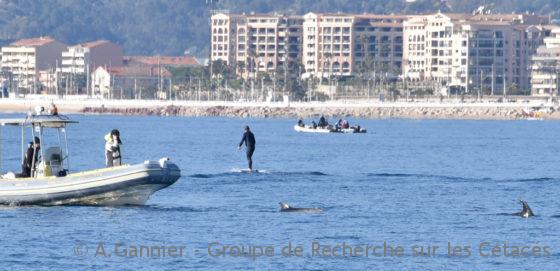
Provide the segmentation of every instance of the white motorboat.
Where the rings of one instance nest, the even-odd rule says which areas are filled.
[[[314,128],[313,126],[300,126],[296,124],[294,127],[294,130],[298,132],[318,133],[329,133],[333,132],[333,130],[328,128],[324,128],[318,127]]]
[[[68,204],[83,205],[133,205],[144,204],[153,193],[175,183],[180,177],[180,168],[167,158],[163,158],[158,161],[146,161],[140,164],[128,165],[71,173],[69,169],[69,159],[68,146],[66,138],[66,126],[76,122],[63,115],[30,115],[25,118],[17,119],[0,119],[0,125],[5,126],[14,126],[21,127],[22,143],[22,162],[24,157],[25,128],[31,128],[32,137],[39,137],[43,142],[43,132],[47,129],[53,129],[57,131],[59,144],[55,146],[44,146],[39,148],[40,158],[28,178],[19,178],[13,173],[4,174],[0,179],[0,205],[64,205]],[[61,147],[64,140],[65,150]]]
[[[318,127],[314,128],[313,126],[301,126],[296,124],[295,126],[294,124],[294,130],[298,132],[317,133],[365,133],[368,131],[367,130],[360,128],[353,127],[342,129],[337,129],[333,127],[330,125],[324,128]]]

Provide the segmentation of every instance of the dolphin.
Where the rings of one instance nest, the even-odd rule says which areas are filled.
[[[297,208],[289,206],[288,204],[284,202],[281,202],[279,203],[281,208],[280,211],[283,212],[321,212],[322,210],[323,209],[317,208]]]
[[[520,216],[526,218],[533,216],[534,216],[534,214],[528,204],[528,203],[522,200],[519,200],[519,202],[523,205],[523,209],[519,212],[512,214],[515,215]]]

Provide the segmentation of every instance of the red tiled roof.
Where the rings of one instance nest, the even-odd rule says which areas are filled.
[[[39,37],[37,38],[23,39],[16,41],[9,45],[14,46],[32,46],[30,47],[38,46],[42,46],[44,45],[52,42],[56,40],[50,37]]]
[[[110,42],[106,40],[96,40],[98,41],[93,41],[81,44],[82,47],[89,48],[93,48],[100,45],[105,44]]]
[[[326,17],[332,17],[336,16],[343,17],[353,17],[357,16],[355,14],[347,13],[341,13],[343,12],[337,13],[330,12],[320,13],[311,12],[306,14],[312,14],[310,13],[317,15],[315,16]]]
[[[380,19],[403,20],[408,18],[412,16],[401,14],[373,14],[365,13],[363,14],[359,14],[355,15],[357,18],[362,19]]]
[[[194,57],[190,56],[130,56],[124,56],[124,62],[128,65],[147,65],[151,66],[155,65],[170,66],[182,66],[201,65]]]
[[[159,76],[160,72],[159,68],[155,66],[121,66],[117,67],[107,67],[106,69],[109,74],[119,76],[128,76],[132,77],[136,76],[141,77],[154,77]],[[164,67],[161,67],[161,77],[171,77],[171,73]]]

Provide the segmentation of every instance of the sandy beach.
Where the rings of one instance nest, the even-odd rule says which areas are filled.
[[[560,114],[557,110],[557,105],[539,100],[526,100],[522,102],[499,103],[489,100],[466,102],[450,99],[444,101],[434,100],[411,102],[381,102],[377,100],[355,100],[324,102],[293,102],[289,103],[249,102],[183,101],[139,100],[111,100],[78,98],[56,99],[49,97],[36,97],[23,99],[0,99],[0,112],[9,113],[23,113],[31,111],[38,106],[47,106],[52,102],[56,104],[62,114],[104,114],[137,115],[190,116],[207,116],[277,118],[306,118],[321,115],[336,117],[337,116],[376,119],[398,118],[415,119],[492,119],[501,120],[532,119],[536,116],[540,119],[556,120],[560,119]],[[536,113],[538,107],[539,115],[530,115]]]

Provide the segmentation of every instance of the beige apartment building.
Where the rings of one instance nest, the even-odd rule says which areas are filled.
[[[245,78],[254,77],[259,72],[277,73],[297,68],[297,64],[301,62],[301,40],[303,19],[298,16],[270,15],[240,15],[219,13],[212,16],[212,46],[211,51],[212,61],[223,60],[229,65],[235,65],[238,74]]]
[[[438,13],[424,16],[415,16],[404,22],[404,40],[403,73],[404,77],[411,81],[435,80],[445,86],[453,86],[461,88],[468,93],[488,93],[493,94],[514,93],[524,93],[530,89],[530,74],[529,69],[530,59],[547,34],[542,25],[548,24],[548,18],[540,16],[524,14],[450,14]]]
[[[329,14],[309,13],[304,16],[303,31],[303,55],[302,59],[305,70],[304,77],[350,76],[358,71],[370,73],[374,72],[395,75],[399,73],[402,65],[403,43],[403,22],[408,17],[401,15],[380,15]]]
[[[60,64],[60,72],[67,74],[83,74],[88,72],[93,72],[98,66],[105,66],[109,67],[114,66],[118,67],[123,65],[123,49],[118,45],[106,40],[98,40],[96,41],[89,42],[68,47],[69,48],[62,53],[62,60]]]
[[[537,96],[549,96],[554,95],[558,96],[560,89],[559,75],[560,75],[560,26],[548,26],[551,31],[551,36],[544,39],[544,44],[538,48],[536,53],[532,58],[531,70],[532,74],[531,79],[532,91],[532,95]]]
[[[57,41],[50,37],[38,37],[40,38],[22,39],[2,48],[2,67],[13,74],[14,79],[20,88],[26,88],[35,93],[39,86],[37,84],[40,71],[55,69],[57,64],[61,62],[62,56],[62,52],[66,49],[66,45]]]
[[[329,13],[309,13],[302,16],[267,15],[247,15],[218,13],[212,16],[212,60],[220,59],[231,65],[235,65],[239,74],[246,78],[258,72],[279,72],[286,63],[300,63],[303,68],[300,72],[303,78],[330,78],[334,76],[364,76],[370,78],[383,78],[390,80],[405,79],[410,82],[436,82],[443,86],[453,86],[469,93],[510,94],[528,93],[531,88],[531,59],[546,37],[550,35],[549,18],[530,14],[466,14],[440,13],[424,15],[388,15]]]
[[[256,72],[282,72],[285,66],[292,71],[297,68],[304,78],[313,77],[350,76],[359,70],[395,75],[399,73],[402,67],[403,43],[403,23],[407,17],[403,15],[373,15],[331,14],[309,13],[303,16],[265,15],[247,15],[218,13],[212,16],[212,33],[211,60],[224,60],[229,65],[235,64],[239,73],[245,77],[254,76]],[[304,68],[299,70],[300,63]]]

